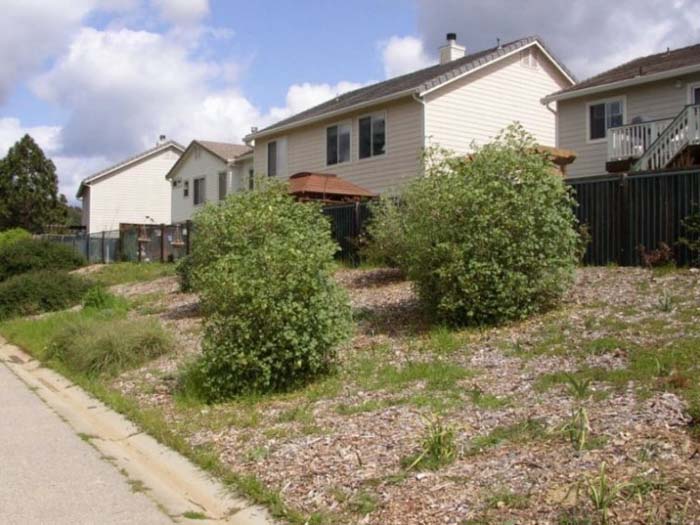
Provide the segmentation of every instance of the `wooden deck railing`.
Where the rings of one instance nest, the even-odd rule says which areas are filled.
[[[678,115],[648,147],[633,166],[634,171],[661,169],[667,167],[676,156],[687,146],[700,144],[700,104],[686,106]]]

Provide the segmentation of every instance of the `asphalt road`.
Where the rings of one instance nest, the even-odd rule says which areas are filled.
[[[174,523],[144,493],[133,490],[127,479],[94,448],[79,436],[2,363],[0,363],[0,523],[7,525],[49,524],[54,525],[102,524],[106,525],[127,524],[170,524]]]

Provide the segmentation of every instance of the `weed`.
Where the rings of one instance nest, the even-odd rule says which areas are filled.
[[[565,376],[566,385],[569,392],[574,398],[583,400],[588,398],[590,395],[591,378],[577,378],[576,376],[567,373]]]
[[[489,495],[486,499],[486,505],[490,508],[501,508],[503,507],[515,509],[520,509],[527,508],[528,505],[529,495],[517,493],[509,489],[498,489]]]
[[[468,391],[469,399],[478,407],[484,409],[497,409],[506,406],[511,402],[505,398],[500,398],[491,394],[484,393],[480,388],[475,388]]]
[[[602,525],[607,525],[609,522],[609,516],[610,508],[618,498],[625,485],[612,483],[607,476],[605,470],[605,463],[603,462],[600,467],[599,475],[595,478],[586,480],[587,494],[589,500],[599,515],[600,519]]]
[[[207,515],[201,512],[193,511],[185,511],[182,516],[187,519],[196,520],[204,520],[209,519]]]
[[[376,496],[364,490],[362,490],[352,496],[348,502],[348,507],[352,512],[363,516],[371,513],[377,508],[378,501]]]
[[[542,439],[548,435],[546,428],[540,421],[533,419],[528,419],[511,425],[498,427],[494,428],[489,434],[475,437],[471,441],[467,451],[472,454],[478,453],[486,449],[494,447],[504,442],[522,443],[537,439]]]
[[[371,412],[399,404],[403,401],[399,399],[385,399],[379,400],[371,399],[358,404],[350,405],[343,403],[337,405],[335,411],[340,415],[353,415],[367,412]]]
[[[450,354],[456,352],[462,344],[462,339],[446,326],[440,326],[432,329],[424,346],[430,352],[438,354]]]
[[[659,479],[650,479],[645,476],[639,475],[630,480],[620,491],[621,496],[627,499],[637,499],[641,505],[643,498],[652,492],[662,490],[665,488],[665,484]]]
[[[672,311],[674,307],[674,300],[672,296],[668,291],[669,290],[664,289],[661,295],[658,299],[657,304],[657,308],[662,312],[668,313]]]
[[[309,405],[297,405],[280,413],[277,420],[280,423],[298,422],[307,425],[314,423],[314,416],[312,407]]]
[[[424,436],[421,442],[421,451],[416,455],[407,457],[402,460],[402,465],[408,471],[416,468],[426,470],[435,470],[454,461],[456,455],[455,432],[453,427],[445,425],[440,419],[434,417],[427,420]]]
[[[144,483],[140,480],[134,479],[127,479],[127,483],[129,484],[130,488],[133,493],[142,493],[147,491],[148,489]]]
[[[588,416],[585,408],[581,407],[577,410],[573,412],[569,422],[564,425],[563,431],[568,437],[575,450],[580,451],[586,447],[587,443],[587,439],[590,432],[590,426]]]
[[[584,346],[584,352],[592,354],[599,355],[615,351],[625,346],[624,342],[612,337],[602,337],[587,342]]]

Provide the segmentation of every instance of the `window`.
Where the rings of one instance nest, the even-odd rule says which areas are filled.
[[[689,97],[688,103],[693,105],[700,104],[700,83],[694,83],[689,85]]]
[[[188,181],[184,181],[183,192],[183,197],[188,197],[189,195],[189,181],[187,180]]]
[[[194,192],[193,199],[193,203],[195,206],[200,205],[204,203],[206,199],[205,195],[205,178],[201,177],[203,178],[194,179],[193,184]]]
[[[277,172],[277,141],[273,141],[268,143],[267,148],[267,173],[269,177],[276,176]]]
[[[226,196],[227,190],[227,174],[224,170],[224,172],[219,172],[218,177],[218,186],[219,200],[224,200]]]
[[[255,182],[254,171],[251,167],[248,172],[248,186],[249,190],[254,190]]]
[[[623,100],[615,100],[590,104],[588,107],[588,134],[589,140],[605,139],[606,135],[607,129],[623,125]]]
[[[386,140],[385,117],[382,115],[378,116],[372,116],[364,117],[359,119],[359,158],[361,159],[384,154],[385,150]]]
[[[326,150],[327,156],[327,166],[350,161],[351,126],[347,124],[342,125],[335,125],[327,128],[327,146]]]

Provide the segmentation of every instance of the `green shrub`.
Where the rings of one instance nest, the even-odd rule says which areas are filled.
[[[32,235],[28,231],[22,228],[12,228],[7,230],[0,232],[0,250],[17,242],[21,240],[30,239]]]
[[[13,276],[28,272],[43,270],[70,270],[85,264],[85,259],[70,247],[44,240],[36,239],[23,239],[1,248],[0,249],[0,282]]]
[[[103,285],[96,285],[87,290],[83,298],[82,303],[84,308],[91,308],[101,310],[113,310],[126,309],[127,305],[125,299],[117,296],[108,291]]]
[[[69,324],[52,338],[47,349],[47,358],[57,360],[73,371],[92,376],[103,374],[114,375],[128,369],[134,368],[169,351],[173,345],[173,340],[156,320],[139,320],[119,319],[107,321],[85,317]]]
[[[397,268],[402,268],[406,242],[405,235],[405,217],[400,208],[397,197],[386,196],[369,204],[370,214],[370,220],[366,229],[367,239],[361,251],[362,257],[372,264]]]
[[[188,255],[181,258],[177,261],[175,270],[177,275],[181,292],[189,292],[194,291],[192,280],[192,273],[193,265],[191,256]]]
[[[402,232],[390,234],[401,241],[401,257],[396,260],[416,286],[418,296],[429,312],[442,322],[459,325],[488,323],[523,317],[557,302],[571,281],[577,261],[578,238],[570,192],[559,175],[555,174],[548,158],[536,152],[534,140],[518,125],[512,125],[491,143],[476,149],[469,158],[449,157],[443,151],[430,150],[426,156],[425,176],[412,181],[402,194],[399,212]],[[394,233],[397,221],[392,210],[387,228]],[[380,231],[384,226],[380,217],[373,230]]]
[[[295,202],[282,184],[268,182],[255,191],[233,194],[224,203],[205,207],[195,218],[197,233],[192,250],[193,282],[200,295],[205,321],[202,358],[199,364],[207,399],[216,400],[243,393],[288,389],[328,370],[333,364],[336,346],[349,334],[350,310],[346,294],[332,279],[333,257],[338,248],[331,238],[330,224],[317,204]]]
[[[90,283],[83,278],[65,272],[47,271],[40,271],[22,274],[10,278],[0,284],[0,319],[18,316],[31,315],[45,312],[61,310],[79,304]]]

